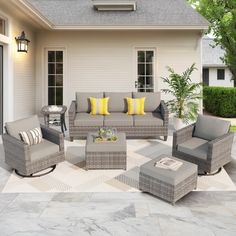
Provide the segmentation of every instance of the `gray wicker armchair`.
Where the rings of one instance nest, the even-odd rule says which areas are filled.
[[[37,177],[49,173],[54,170],[57,164],[65,160],[64,149],[64,139],[63,134],[55,130],[40,124],[37,116],[33,116],[28,118],[19,120],[14,122],[10,122],[6,123],[6,133],[2,137],[3,141],[3,145],[5,153],[5,162],[16,171],[16,173],[24,177]],[[19,132],[29,130],[40,126],[43,138],[42,142],[31,146],[23,142],[20,137]],[[50,171],[40,175],[34,174],[46,169],[50,167]]]
[[[223,166],[231,161],[231,151],[234,135],[233,133],[229,131],[230,126],[230,122],[207,116],[199,115],[196,123],[188,126],[175,132],[173,135],[173,140],[172,155],[181,159],[194,163],[198,165],[199,173],[212,173],[219,170]]]

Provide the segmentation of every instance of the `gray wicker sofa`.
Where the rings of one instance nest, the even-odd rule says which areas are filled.
[[[160,92],[150,93],[128,92],[110,92],[88,93],[76,92],[76,100],[71,103],[69,110],[69,130],[70,140],[82,138],[86,138],[89,131],[90,132],[96,132],[99,127],[107,126],[108,127],[115,127],[120,132],[125,132],[127,137],[137,137],[141,138],[148,137],[157,137],[164,136],[164,140],[167,140],[168,134],[168,127],[169,113],[164,101],[160,100]],[[90,109],[91,111],[89,98],[91,97],[100,98],[109,97],[108,110],[111,114],[106,116],[100,115],[89,115]],[[127,115],[127,104],[126,97],[132,97],[134,98],[145,97],[145,115]]]

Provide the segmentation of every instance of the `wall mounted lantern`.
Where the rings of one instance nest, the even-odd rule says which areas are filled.
[[[17,43],[17,51],[20,52],[26,52],[27,54],[28,48],[28,43],[30,42],[25,36],[25,34],[23,30],[21,34],[19,37],[15,38]]]

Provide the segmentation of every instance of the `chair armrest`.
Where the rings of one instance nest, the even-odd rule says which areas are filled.
[[[160,112],[164,121],[164,126],[168,126],[169,118],[169,111],[167,107],[167,106],[163,100],[161,100],[160,105]]]
[[[215,159],[223,157],[228,153],[231,153],[232,146],[234,137],[234,133],[232,132],[230,132],[226,134],[222,136],[221,136],[218,138],[213,140],[208,143],[208,158],[211,159]]]
[[[64,149],[64,135],[60,132],[58,131],[41,124],[40,124],[43,137],[45,139],[49,141],[58,145],[59,145],[60,149],[60,151],[63,151]]]
[[[190,125],[185,127],[174,132],[173,135],[173,148],[176,147],[177,147],[177,145],[182,143],[186,141],[191,138],[192,138],[195,125],[196,124],[192,124]]]
[[[76,115],[76,108],[77,104],[76,106],[76,101],[72,101],[68,112],[69,114],[69,125],[71,126],[72,125],[73,126]]]
[[[5,157],[6,159],[6,156],[10,156],[12,160],[12,158],[20,159],[25,161],[29,161],[31,160],[30,156],[29,145],[28,145],[22,141],[8,134],[3,134],[2,137],[4,150],[6,155]]]

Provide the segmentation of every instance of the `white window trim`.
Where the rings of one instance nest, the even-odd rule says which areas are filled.
[[[152,47],[154,46],[147,47],[147,46],[145,47],[135,47],[134,54],[135,54],[134,59],[135,57],[134,61],[135,65],[134,63],[135,74],[134,72],[135,78],[134,82],[135,81],[138,81],[138,58],[137,54],[138,56],[138,51],[153,51],[154,53],[153,61],[154,59],[153,66],[153,89],[154,93],[156,90],[156,86],[158,86],[158,83],[156,83],[157,75],[157,47]],[[135,91],[139,90],[137,89],[139,88],[135,88]]]

